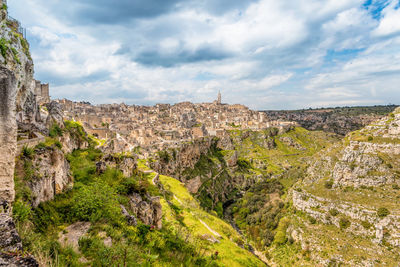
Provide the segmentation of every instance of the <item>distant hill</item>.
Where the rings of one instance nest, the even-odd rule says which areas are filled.
[[[277,120],[294,121],[298,123],[303,127],[309,130],[321,130],[338,134],[345,135],[350,132],[357,130],[385,116],[391,112],[393,112],[397,105],[386,105],[384,106],[370,106],[348,107],[325,108],[315,109],[287,110],[268,110],[264,111],[270,120]]]

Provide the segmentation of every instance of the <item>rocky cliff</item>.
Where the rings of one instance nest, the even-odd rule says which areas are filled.
[[[295,110],[291,111],[265,111],[269,119],[272,120],[295,121],[301,126],[311,131],[320,130],[336,133],[336,134],[345,135],[352,131],[358,130],[367,125],[385,116],[389,113],[393,111],[397,106],[382,106],[360,107],[351,107],[324,109]]]
[[[16,176],[18,177],[26,184],[30,191],[30,200],[32,207],[36,208],[39,204],[53,199],[56,195],[61,193],[67,189],[72,187],[73,181],[70,171],[70,167],[62,151],[56,145],[50,146],[40,145],[32,150],[31,154],[27,155],[22,154],[17,162],[16,169]]]
[[[27,124],[32,124],[36,128],[45,128],[38,123],[41,122],[39,108],[34,94],[35,84],[33,77],[33,64],[29,52],[29,46],[27,42],[19,31],[19,22],[8,18],[7,10],[7,6],[1,2],[0,17],[0,91],[0,152],[1,156],[0,163],[0,204],[10,206],[6,209],[2,208],[0,212],[0,266],[39,266],[33,258],[23,256],[22,245],[14,224],[13,219],[9,216],[12,210],[11,205],[14,200],[15,195],[14,184],[14,173],[15,159],[17,147],[17,122],[22,125]]]
[[[336,145],[321,153],[309,167],[303,182],[299,183],[292,192],[293,205],[297,211],[293,217],[293,228],[292,236],[301,243],[303,249],[308,248],[311,253],[312,260],[316,263],[340,262],[347,265],[358,266],[373,266],[377,265],[396,266],[400,260],[400,212],[399,208],[400,170],[399,166],[400,144],[400,109],[396,109],[392,114],[360,130],[347,135],[341,144]]]
[[[13,175],[14,171],[16,148],[17,144],[17,127],[14,109],[16,92],[16,82],[15,77],[11,71],[1,66],[0,71],[0,125],[0,152],[1,156],[0,161],[0,201],[7,201],[11,203],[14,199],[14,179]]]

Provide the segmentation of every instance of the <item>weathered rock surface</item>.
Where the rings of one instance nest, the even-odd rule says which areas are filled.
[[[18,161],[17,170],[17,174],[22,177],[26,176],[24,165],[26,161],[32,162],[31,169],[32,173],[30,179],[26,181],[27,186],[31,189],[32,195],[32,206],[37,207],[42,202],[52,200],[56,195],[61,193],[72,186],[73,182],[73,179],[70,173],[70,166],[62,151],[55,147],[47,147],[45,148],[39,148],[35,149],[35,153],[32,157],[32,159],[26,159]]]
[[[64,122],[62,106],[57,102],[56,101],[52,101],[46,105],[48,111],[48,115],[46,120],[46,124],[49,129],[53,124],[57,124],[60,128],[64,128]]]
[[[346,233],[353,236],[359,242],[356,248],[361,255],[367,251],[372,257],[364,256],[360,258],[356,255],[345,255],[339,246],[332,251],[321,253],[324,249],[322,239],[326,238],[322,232],[320,237],[309,231],[312,227],[300,217],[295,216],[300,224],[298,228],[292,229],[296,240],[300,241],[303,247],[311,250],[315,261],[319,263],[329,263],[327,256],[335,254],[336,261],[353,266],[375,266],[376,261],[384,264],[393,263],[400,251],[400,214],[398,196],[398,188],[400,188],[399,164],[400,146],[400,109],[398,108],[391,115],[347,136],[342,143],[331,147],[319,154],[314,162],[308,169],[305,178],[291,194],[294,207],[311,217],[318,223],[325,225],[335,225],[338,229],[338,237],[330,233],[332,239],[340,243],[340,239]]]
[[[71,246],[77,253],[79,250],[79,239],[87,234],[87,233],[91,226],[91,222],[77,222],[75,223],[70,225],[64,229],[64,231],[59,234],[59,239],[58,239],[60,243],[61,244],[65,246]]]
[[[197,139],[190,143],[186,143],[182,144],[177,148],[170,152],[166,151],[164,152],[169,154],[167,157],[161,158],[157,161],[152,163],[151,168],[157,171],[166,175],[173,175],[177,178],[181,176],[184,170],[188,168],[194,168],[195,164],[199,161],[201,156],[207,154],[210,150],[212,146],[217,144],[218,140],[211,138],[205,138],[203,139]]]
[[[130,177],[136,172],[137,168],[137,160],[136,158],[132,156],[118,155],[106,155],[106,156],[96,163],[96,168],[98,173],[103,173],[106,171],[107,167],[112,168],[116,168],[121,171],[125,177]]]
[[[19,266],[34,267],[39,266],[35,259],[29,256],[23,255],[22,245],[21,240],[16,230],[15,224],[12,218],[6,213],[0,213],[0,266]]]
[[[394,110],[395,106],[389,106],[383,107],[362,107],[346,108],[312,110],[276,111],[265,111],[270,120],[294,121],[298,123],[303,127],[309,130],[321,130],[338,134],[345,135],[350,132],[360,129],[377,120],[383,117],[388,113]]]
[[[17,145],[17,128],[15,110],[15,99],[17,91],[15,78],[11,71],[1,66],[0,71],[0,144],[0,201],[5,200],[9,202],[13,202],[15,193],[14,190],[14,173],[15,157]]]
[[[130,197],[130,208],[133,212],[144,224],[154,226],[158,229],[162,229],[162,208],[159,197],[148,197],[146,202],[139,194],[133,193]]]

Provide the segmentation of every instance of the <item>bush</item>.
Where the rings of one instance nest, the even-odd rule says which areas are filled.
[[[371,228],[372,224],[367,221],[362,221],[361,224],[365,229],[367,229]]]
[[[13,218],[17,221],[22,223],[28,220],[30,217],[32,213],[31,206],[27,203],[20,201],[16,201],[13,206]]]
[[[170,161],[170,157],[168,152],[166,151],[159,151],[158,154],[160,158],[163,162],[168,163]]]
[[[282,245],[286,243],[287,241],[286,232],[290,222],[288,218],[285,217],[280,220],[278,225],[276,234],[274,238],[274,242],[279,245]]]
[[[62,136],[63,132],[61,128],[56,124],[53,124],[50,129],[49,134],[50,137],[54,138],[60,136]]]
[[[371,136],[369,136],[368,139],[368,141],[373,141],[373,137]]]
[[[389,210],[386,208],[379,208],[377,212],[378,217],[383,218],[390,214]]]
[[[79,188],[79,190],[74,194],[72,202],[73,203],[72,210],[73,215],[79,220],[86,221],[90,221],[95,222],[101,219],[107,219],[112,222],[116,222],[121,216],[121,212],[117,200],[117,196],[113,189],[107,185],[96,182],[85,187]]]
[[[238,165],[241,170],[242,168],[242,170],[251,168],[251,165],[249,161],[245,159],[238,159],[237,161],[237,165]]]
[[[347,229],[351,224],[351,222],[346,218],[341,218],[339,222],[340,228],[343,229]]]
[[[333,185],[334,182],[331,180],[329,180],[325,182],[325,188],[330,189],[332,189]]]
[[[274,240],[276,244],[281,245],[285,244],[287,240],[286,235],[286,233],[281,231],[278,231],[275,236]]]
[[[32,158],[34,154],[34,150],[32,148],[25,146],[24,146],[22,150],[22,152],[23,156],[27,158],[32,159]]]
[[[330,215],[334,217],[338,215],[339,213],[339,211],[335,209],[330,209],[329,211]]]

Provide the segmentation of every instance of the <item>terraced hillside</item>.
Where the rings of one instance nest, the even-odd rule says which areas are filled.
[[[307,258],[310,264],[335,262],[353,266],[397,266],[400,261],[400,164],[400,109],[396,109],[392,114],[358,131],[349,134],[342,142],[323,151],[315,158],[314,162],[308,169],[304,180],[295,185],[295,189],[291,192],[293,203],[293,215],[287,214],[291,219],[289,230],[290,236],[301,244],[297,265]],[[301,257],[302,253],[308,257]]]

